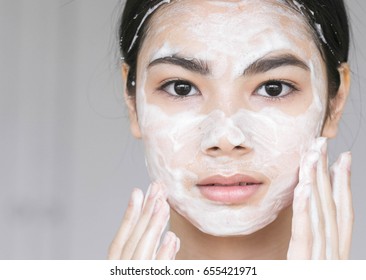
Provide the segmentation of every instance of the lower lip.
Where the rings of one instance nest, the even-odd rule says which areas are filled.
[[[246,202],[249,198],[253,196],[254,194],[259,188],[262,184],[252,184],[254,185],[240,186],[198,186],[201,193],[204,197],[210,200],[227,204],[238,204]]]

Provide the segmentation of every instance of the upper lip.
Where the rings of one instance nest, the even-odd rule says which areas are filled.
[[[228,177],[217,175],[205,178],[201,180],[197,183],[197,186],[235,186],[249,184],[251,185],[256,184],[261,184],[262,182],[251,177],[243,174],[237,174],[232,176]]]

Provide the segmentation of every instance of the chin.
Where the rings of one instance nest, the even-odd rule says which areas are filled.
[[[194,200],[191,199],[191,203],[184,204],[183,200],[179,202],[172,199],[170,199],[170,203],[173,209],[176,211],[198,229],[202,232],[214,236],[221,237],[249,235],[259,231],[269,225],[276,220],[282,211],[292,204],[293,192],[289,192],[287,196],[275,201],[270,204],[264,204],[253,206],[246,206],[215,205],[206,202]]]
[[[297,185],[297,175],[292,177],[287,177],[286,181],[282,180],[281,184],[271,184],[268,189],[258,201],[232,205],[228,204],[220,204],[206,199],[193,191],[186,191],[182,188],[175,189],[169,196],[169,202],[172,208],[200,231],[209,235],[221,237],[250,235],[261,230],[269,225],[277,219],[283,210],[287,208],[292,204],[294,187]]]

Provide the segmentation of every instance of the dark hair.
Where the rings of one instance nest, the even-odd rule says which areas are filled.
[[[165,3],[169,3],[171,1],[163,0],[127,0],[123,12],[119,32],[120,48],[123,60],[129,67],[129,71],[127,79],[127,86],[128,94],[135,95],[136,89],[136,71],[138,54],[142,44],[151,17],[158,8]]]
[[[344,2],[343,0],[284,0],[290,7],[304,16],[314,35],[315,40],[326,64],[328,81],[328,100],[336,96],[340,83],[340,78],[338,68],[342,63],[348,61],[350,38],[348,18]],[[135,95],[136,91],[136,71],[138,54],[147,31],[151,17],[163,4],[170,3],[170,0],[127,0],[124,9],[119,30],[120,46],[123,60],[129,67],[127,86],[128,94]]]

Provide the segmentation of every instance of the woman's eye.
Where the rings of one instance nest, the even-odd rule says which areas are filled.
[[[174,96],[178,96],[184,97],[198,94],[199,92],[197,88],[190,83],[185,81],[170,81],[160,88],[169,94]]]
[[[271,82],[267,82],[261,86],[256,90],[256,94],[266,97],[270,98],[272,97],[274,98],[283,97],[287,95],[296,90],[296,88],[292,85],[288,83],[281,81],[269,81]]]

